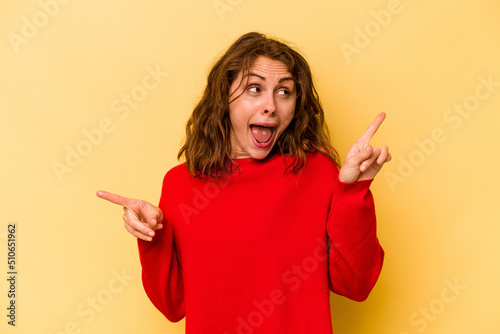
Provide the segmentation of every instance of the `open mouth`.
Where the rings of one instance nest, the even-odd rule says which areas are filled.
[[[266,126],[262,125],[252,124],[251,126],[250,124],[250,129],[254,139],[255,139],[256,143],[261,144],[257,146],[264,147],[261,145],[268,146],[265,144],[270,144],[274,136],[276,126]]]

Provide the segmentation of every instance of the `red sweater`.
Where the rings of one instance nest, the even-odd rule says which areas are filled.
[[[299,333],[332,334],[329,290],[359,302],[366,299],[377,280],[382,266],[384,254],[376,235],[376,222],[373,199],[369,187],[371,179],[348,184],[339,181],[337,166],[320,152],[307,154],[307,163],[300,174],[284,173],[284,168],[292,158],[275,155],[262,160],[234,159],[240,170],[230,175],[229,181],[208,181],[193,177],[188,172],[184,163],[173,168],[165,175],[159,207],[164,213],[164,228],[158,232],[152,242],[138,241],[144,288],[151,301],[170,321],[177,322],[186,316],[186,334],[252,334]]]

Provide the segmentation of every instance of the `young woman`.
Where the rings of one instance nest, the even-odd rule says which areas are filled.
[[[382,112],[350,149],[341,169],[337,153],[330,143],[323,110],[313,83],[310,68],[302,56],[285,44],[258,33],[248,33],[239,38],[216,63],[210,72],[204,94],[188,121],[186,142],[178,154],[187,161],[169,170],[164,179],[159,209],[147,202],[100,191],[97,196],[123,206],[126,229],[138,239],[144,289],[152,302],[170,321],[177,322],[186,316],[186,334],[303,333],[332,334],[329,290],[360,302],[366,298],[377,281],[385,254],[377,239],[374,203],[369,187],[374,177],[391,157],[387,146],[373,147],[368,143],[386,116]]]

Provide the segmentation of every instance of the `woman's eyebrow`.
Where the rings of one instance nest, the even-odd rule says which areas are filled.
[[[265,81],[266,81],[266,78],[258,74],[254,73],[249,73],[244,77],[247,77],[254,76],[259,78]],[[278,82],[280,83],[284,81],[290,80],[295,81],[293,78],[294,77],[284,77],[286,78],[281,78]]]
[[[266,79],[266,78],[258,74],[254,73],[249,73],[246,75],[244,76],[247,77],[254,76],[259,78],[265,81]]]
[[[280,79],[278,82],[280,83],[284,81],[290,80],[295,81],[293,78],[294,77],[287,77]]]

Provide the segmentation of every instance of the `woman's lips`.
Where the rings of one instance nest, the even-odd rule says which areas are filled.
[[[252,137],[254,145],[260,148],[266,148],[270,146],[273,141],[275,134],[276,130],[274,125],[255,124],[250,125],[250,130]]]

